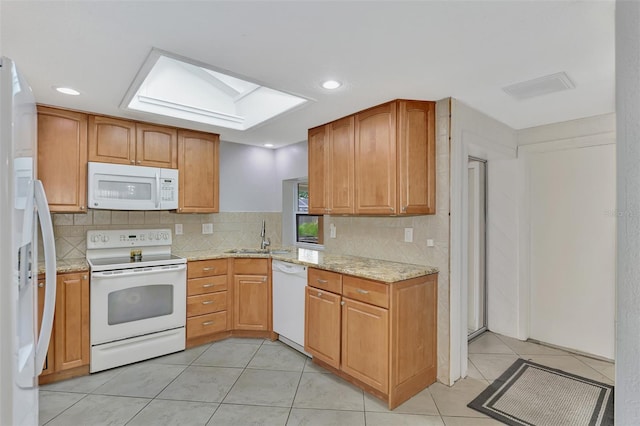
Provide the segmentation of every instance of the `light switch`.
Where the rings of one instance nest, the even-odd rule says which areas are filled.
[[[407,242],[413,242],[413,228],[404,228],[404,241]]]
[[[206,224],[202,224],[202,234],[212,234],[213,232],[213,224],[211,223],[204,223]]]
[[[175,224],[175,235],[183,235],[183,225],[181,224]]]

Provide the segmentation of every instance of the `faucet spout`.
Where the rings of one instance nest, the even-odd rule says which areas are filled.
[[[270,239],[271,238],[266,238],[265,240],[266,230],[266,226],[265,221],[264,219],[262,223],[261,238],[261,249],[266,249],[271,244]]]

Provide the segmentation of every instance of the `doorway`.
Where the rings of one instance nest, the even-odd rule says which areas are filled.
[[[487,297],[486,274],[486,244],[487,178],[487,161],[479,158],[469,157],[468,164],[468,232],[467,275],[468,279],[467,286],[468,291],[467,300],[468,305],[467,328],[467,335],[469,341],[487,330]]]

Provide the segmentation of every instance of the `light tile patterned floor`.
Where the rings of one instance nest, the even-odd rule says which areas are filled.
[[[43,386],[40,392],[40,424],[53,425],[263,425],[368,425],[492,426],[500,423],[465,406],[519,357],[611,384],[614,377],[613,364],[532,343],[520,341],[491,333],[485,333],[469,345],[469,377],[458,381],[452,388],[437,382],[391,412],[382,402],[311,363],[309,359],[279,342],[235,338],[104,372]]]

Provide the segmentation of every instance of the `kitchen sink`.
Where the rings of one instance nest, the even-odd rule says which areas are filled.
[[[241,249],[233,249],[225,251],[225,253],[234,254],[287,254],[291,251],[284,249],[275,249],[271,250],[267,249],[257,249],[243,248]]]

